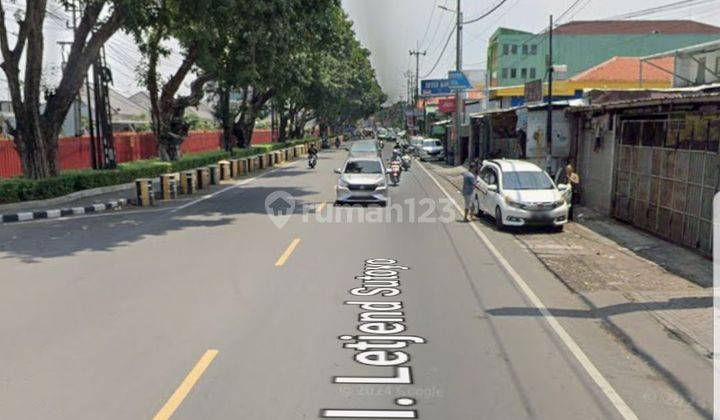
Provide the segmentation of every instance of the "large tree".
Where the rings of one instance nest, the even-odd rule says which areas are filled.
[[[223,125],[237,138],[242,147],[250,144],[256,122],[263,109],[272,99],[279,97],[285,99],[287,94],[307,73],[311,52],[326,24],[323,20],[328,10],[339,7],[338,0],[266,0],[262,1],[238,0],[235,23],[225,28],[226,42],[218,44],[223,48],[214,54],[215,59],[202,68],[215,68],[221,85],[227,90],[232,90],[234,106],[223,108],[230,109]]]
[[[0,2],[0,49],[3,61],[0,65],[6,77],[16,121],[16,126],[9,128],[21,160],[25,176],[36,179],[57,175],[59,170],[58,159],[58,137],[63,123],[91,64],[96,58],[103,44],[127,22],[141,18],[147,2],[143,0],[79,0],[75,2],[81,13],[66,65],[57,86],[44,92],[41,85],[45,42],[43,28],[46,17],[47,0],[26,0],[24,13],[15,14],[17,33],[12,33],[6,22],[6,12],[4,2]],[[65,6],[72,2],[61,1]],[[24,66],[20,65],[24,56]],[[45,106],[40,106],[44,98]]]
[[[197,106],[204,96],[206,85],[215,78],[212,65],[206,71],[199,70],[198,63],[206,63],[214,58],[212,53],[225,42],[222,28],[232,24],[231,18],[234,7],[238,0],[156,0],[149,12],[149,18],[147,23],[133,31],[145,59],[145,65],[142,71],[142,78],[146,85],[150,99],[153,130],[158,143],[160,156],[163,160],[177,160],[180,156],[180,145],[189,132],[189,125],[184,113],[188,107]],[[169,55],[171,51],[169,45],[175,45],[181,49],[183,58],[181,63],[165,81],[160,73],[160,59]],[[195,75],[188,92],[180,93],[183,82],[193,74]]]
[[[337,8],[328,17],[332,30],[328,35],[323,48],[314,49],[310,68],[311,74],[297,99],[301,104],[300,108],[313,110],[312,115],[318,119],[321,129],[325,131],[331,128],[338,129],[351,121],[370,116],[377,111],[386,99],[377,81],[375,72],[371,64],[369,51],[363,47],[357,39],[352,27],[352,23],[342,9]]]

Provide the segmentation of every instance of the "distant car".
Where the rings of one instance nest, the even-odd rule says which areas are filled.
[[[377,140],[361,140],[353,142],[350,147],[349,152],[349,157],[380,157],[381,153]]]
[[[391,128],[389,129],[388,130],[388,141],[395,142],[397,142],[399,137],[396,129]]]
[[[388,198],[388,186],[385,168],[380,158],[349,158],[342,167],[334,171],[340,175],[336,189],[336,204],[355,204],[375,203],[383,206],[387,205]]]
[[[383,128],[379,128],[377,131],[377,138],[380,140],[386,141],[390,140],[390,133],[387,129]]]
[[[420,149],[422,145],[423,137],[421,136],[412,136],[409,140],[409,151],[414,154],[418,155],[420,151]]]
[[[569,205],[566,199],[566,194],[570,187],[566,185],[556,185],[547,173],[534,164],[525,161],[500,159],[483,162],[478,181],[478,190],[475,196],[475,201],[479,215],[488,214],[494,217],[497,226],[500,231],[507,226],[524,226],[537,225],[550,226],[560,231],[568,221]]]
[[[440,140],[436,139],[423,139],[420,148],[419,152],[419,156],[422,161],[436,161],[445,159],[445,152],[443,144]]]

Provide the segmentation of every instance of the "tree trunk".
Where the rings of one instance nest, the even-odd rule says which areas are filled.
[[[280,117],[279,128],[279,142],[282,142],[281,143],[286,141],[288,136],[288,125],[290,121],[290,119],[288,115],[284,112],[283,112]]]
[[[47,0],[26,2],[24,18],[19,24],[15,46],[10,48],[4,7],[0,1],[0,50],[4,61],[0,65],[6,76],[17,125],[12,131],[15,147],[21,158],[25,177],[39,179],[57,175],[59,170],[58,157],[58,137],[63,123],[93,60],[97,57],[101,47],[123,24],[127,15],[126,7],[119,6],[99,25],[98,20],[105,6],[105,1],[89,2],[81,15],[60,82],[55,89],[46,93],[44,111],[40,110],[41,85],[45,40],[43,32]],[[20,58],[24,56],[24,79],[20,77]]]
[[[181,155],[181,151],[180,146],[181,142],[170,139],[164,139],[164,141],[158,142],[158,147],[159,157],[164,161],[176,161],[180,159]]]
[[[41,179],[57,175],[57,168],[54,163],[57,159],[57,150],[58,144],[57,135],[53,138],[45,139],[39,129],[39,124],[30,124],[27,128],[17,131],[14,140],[15,146],[20,156],[25,176],[32,179]]]

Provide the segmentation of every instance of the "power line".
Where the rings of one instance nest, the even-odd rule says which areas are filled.
[[[664,12],[682,10],[697,6],[698,6],[715,2],[718,0],[684,0],[665,4],[663,5],[618,15],[603,19],[604,20],[623,20],[652,15]]]
[[[508,1],[509,0],[502,0],[498,3],[488,11],[480,16],[476,18],[463,22],[463,25],[466,25],[474,23],[479,21],[492,14],[493,13]]]
[[[574,8],[583,0],[577,0],[573,3],[572,3],[570,7],[557,18],[558,23],[559,22]]]
[[[420,43],[423,46],[425,42],[429,33],[430,28],[432,24],[438,4],[438,0],[435,0],[432,9],[431,13],[430,18],[426,27],[425,32]]]
[[[442,27],[443,21],[442,14],[438,19],[437,24],[434,31],[432,36],[428,44],[426,49],[431,49],[431,48],[434,44],[441,27]],[[447,4],[447,0],[445,0],[445,4]],[[435,49],[432,50],[435,51]]]
[[[437,60],[432,68],[427,74],[422,77],[422,79],[424,79],[430,76],[436,69],[442,59],[453,36],[454,32],[455,31],[451,31],[439,56]]]

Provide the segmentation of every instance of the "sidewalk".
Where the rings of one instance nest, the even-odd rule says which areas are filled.
[[[713,274],[711,261],[683,247],[667,242],[609,218],[603,217],[584,208],[577,208],[578,222],[568,224],[561,234],[536,229],[511,232],[517,242],[536,256],[569,289],[582,297],[600,316],[607,317],[630,310],[644,312],[655,320],[669,335],[686,343],[703,356],[710,359],[713,353],[713,323],[712,316],[713,294]],[[462,185],[461,175],[466,169],[462,167],[451,167],[425,164],[457,189]]]

